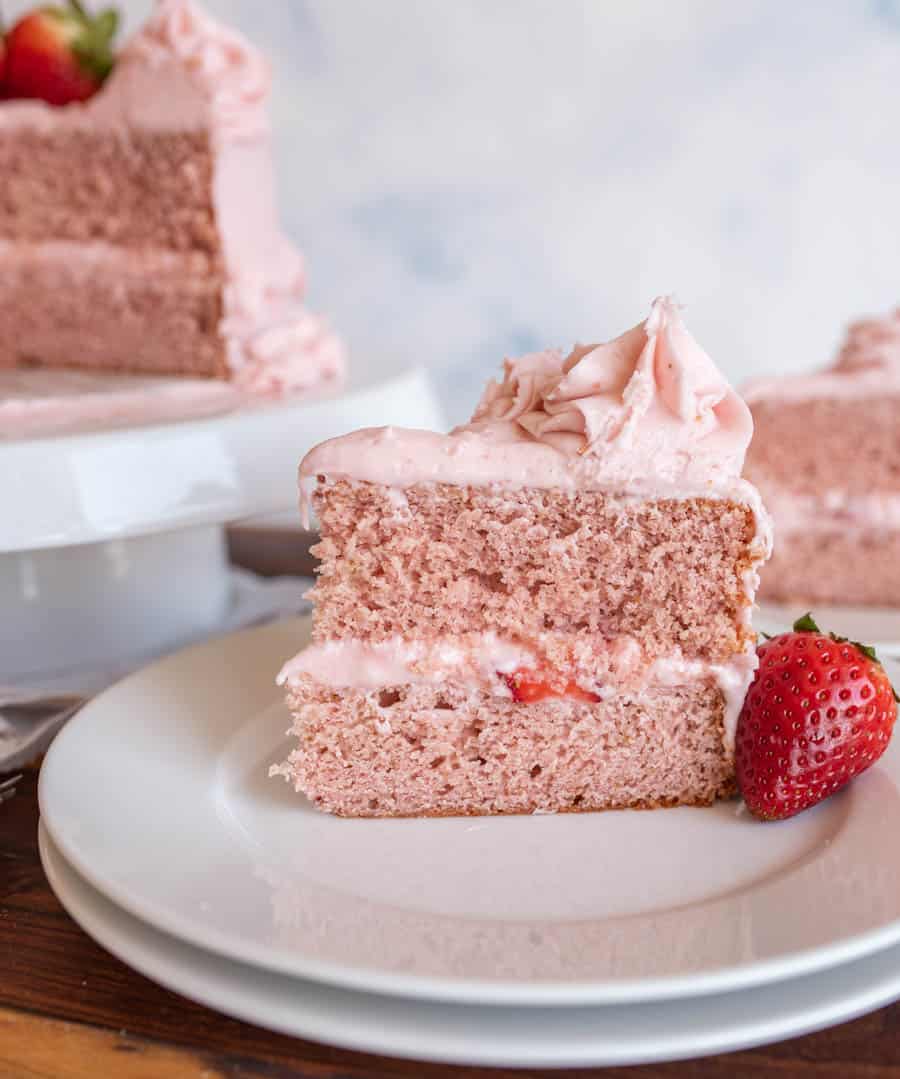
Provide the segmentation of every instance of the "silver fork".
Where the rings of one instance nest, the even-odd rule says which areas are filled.
[[[12,798],[16,791],[16,784],[23,778],[22,774],[16,774],[0,780],[0,804]]]

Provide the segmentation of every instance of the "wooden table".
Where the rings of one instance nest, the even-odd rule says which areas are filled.
[[[510,1079],[514,1076],[604,1076],[610,1079],[738,1079],[827,1077],[831,1079],[886,1079],[900,1076],[900,1004],[828,1031],[758,1050],[678,1064],[552,1072],[445,1067],[369,1056],[280,1036],[222,1016],[159,987],[117,961],[92,942],[65,914],[44,879],[37,852],[36,770],[27,775],[12,801],[0,807],[0,1079],[166,1079],[183,1076],[211,1079],[274,1079],[297,1076],[306,1079],[473,1078]],[[235,537],[231,550],[242,562],[271,570],[309,569],[295,536],[244,536]]]

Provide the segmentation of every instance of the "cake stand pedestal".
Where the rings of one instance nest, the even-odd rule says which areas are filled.
[[[65,435],[0,442],[0,681],[45,676],[101,663],[113,668],[136,657],[172,648],[219,625],[230,601],[224,525],[246,518],[294,510],[297,504],[296,467],[301,456],[318,441],[362,426],[391,425],[443,428],[443,417],[424,370],[384,365],[352,378],[339,395],[273,403],[256,402],[219,416],[110,430],[83,430]]]

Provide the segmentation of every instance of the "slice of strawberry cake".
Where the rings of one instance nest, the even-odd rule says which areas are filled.
[[[805,604],[900,605],[900,428],[896,417],[900,406],[900,311],[886,317],[862,320],[852,325],[835,363],[828,369],[813,374],[758,380],[743,390],[754,417],[755,434],[747,456],[747,475],[761,490],[775,521],[775,550],[760,583],[764,599]]]
[[[322,809],[348,816],[488,814],[705,804],[734,791],[734,728],[757,659],[750,619],[759,566],[770,550],[769,522],[757,492],[739,476],[753,426],[749,411],[684,327],[674,302],[659,298],[645,321],[607,344],[546,351],[506,362],[503,381],[490,383],[470,423],[448,435],[390,428],[367,429],[318,445],[299,466],[305,513],[311,497],[322,525],[312,644],[281,670],[298,744],[285,763],[273,768]]]

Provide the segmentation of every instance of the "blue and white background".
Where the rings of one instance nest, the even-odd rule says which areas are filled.
[[[275,77],[274,114],[281,203],[288,230],[309,256],[311,305],[326,312],[349,339],[357,364],[373,353],[393,352],[432,364],[453,421],[465,417],[483,380],[507,353],[615,335],[640,319],[655,294],[673,290],[685,305],[687,325],[736,382],[751,374],[810,368],[828,360],[847,318],[895,306],[900,292],[900,0],[419,0],[206,0],[212,13],[237,25],[271,56]],[[150,11],[149,0],[123,0],[129,27]]]

